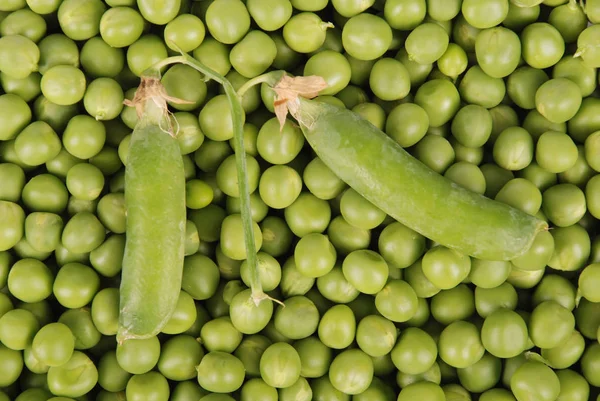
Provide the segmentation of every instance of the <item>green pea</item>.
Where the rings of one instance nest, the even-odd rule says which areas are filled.
[[[372,362],[368,355],[362,351],[357,349],[352,349],[343,351],[334,358],[331,364],[329,372],[329,378],[333,387],[344,393],[353,395],[362,393],[368,388],[372,381],[374,370]]]
[[[587,347],[581,359],[581,370],[585,378],[589,384],[593,386],[597,386],[599,382],[599,376],[598,363],[600,356],[600,350],[597,344],[593,344]]]
[[[429,127],[429,117],[425,109],[418,105],[413,103],[403,103],[393,108],[388,115],[385,128],[386,133],[396,141],[401,146],[405,148],[412,146],[419,142],[425,135]]]
[[[410,32],[406,40],[405,47],[409,55],[409,59],[422,64],[431,64],[438,60],[447,51],[449,40],[448,33],[439,25],[431,22],[427,22],[418,26]]]
[[[563,56],[565,49],[565,43],[559,31],[554,27],[548,23],[542,22],[536,22],[524,28],[521,34],[522,54],[524,61],[532,67],[540,69],[544,69],[555,65]]]
[[[328,300],[338,303],[343,303],[345,304],[357,299],[360,293],[346,278],[340,265],[335,265],[333,269],[326,274],[320,277],[316,280],[317,288],[321,295]]]
[[[261,250],[274,257],[279,257],[289,249],[293,236],[291,231],[287,226],[282,218],[274,216],[267,216],[261,223],[260,227],[263,234],[263,245]]]
[[[352,56],[360,60],[373,60],[379,58],[388,50],[392,42],[393,37],[391,28],[384,19],[368,13],[361,13],[350,18],[343,27],[342,34],[342,41],[345,51]]]
[[[163,333],[171,335],[180,334],[188,330],[193,324],[196,318],[196,310],[194,300],[186,291],[180,291],[175,310],[161,331]]]
[[[89,75],[93,77],[107,77],[117,79],[118,74],[125,68],[126,57],[122,49],[111,46],[100,37],[94,37],[86,41],[81,50],[80,57],[81,65],[84,71]]]
[[[506,281],[510,272],[511,268],[510,262],[504,261],[490,261],[477,259],[473,258],[471,269],[469,276],[470,281],[479,288],[494,288]]]
[[[36,333],[32,343],[32,350],[33,354],[37,360],[44,364],[52,367],[56,367],[64,365],[68,362],[74,353],[75,339],[69,327],[65,324],[56,322],[57,323],[50,323],[44,326]]]
[[[117,331],[119,304],[119,293],[117,288],[105,288],[97,292],[91,304],[91,316],[95,327],[105,336],[115,335]]]
[[[560,382],[560,391],[558,399],[556,400],[571,399],[575,401],[589,399],[590,391],[590,386],[584,376],[572,370],[563,370],[555,372]]]
[[[516,32],[520,32],[526,26],[537,21],[540,13],[540,2],[536,0],[527,4],[521,0],[517,0],[513,1],[510,1],[508,13],[502,24],[506,27]]]
[[[577,145],[577,149],[578,153],[577,158],[574,165],[567,170],[563,172],[558,174],[558,177],[561,182],[573,184],[579,187],[583,187],[595,174],[595,172],[590,166],[587,161],[585,157],[585,148],[581,145]]]
[[[92,320],[91,313],[89,308],[82,308],[78,309],[69,309],[66,311],[59,317],[58,322],[66,325],[69,327],[75,338],[75,350],[86,350],[92,348],[100,342],[101,334],[96,328]]]
[[[576,83],[579,87],[582,97],[586,97],[593,93],[596,86],[595,69],[592,68],[584,63],[581,58],[576,58],[570,55],[564,57],[552,68],[552,78],[566,78]]]
[[[61,146],[60,140],[55,131],[46,123],[42,121],[36,121],[27,126],[19,133],[15,139],[14,145],[16,154],[23,163],[30,166],[38,166],[51,160],[59,154]]]
[[[520,170],[528,166],[531,162],[533,158],[533,140],[531,136],[525,129],[518,127],[511,127],[504,130],[497,138],[493,149],[494,161],[501,167],[508,170]]]
[[[326,201],[322,200],[307,192],[302,192],[294,203],[285,209],[284,213],[286,221],[290,229],[296,236],[301,237],[311,233],[319,233],[324,231],[328,226],[331,216],[331,210],[329,205]]]
[[[521,43],[518,35],[511,30],[503,27],[495,27],[482,30],[475,40],[475,53],[479,65],[485,73],[494,78],[503,78],[512,74],[516,69],[520,61],[521,51]]]
[[[139,11],[129,7],[122,7],[118,6],[109,8],[102,16],[99,28],[102,39],[112,47],[120,48],[126,47],[132,44],[142,35],[144,28],[144,21]]]
[[[456,368],[465,368],[471,366],[482,358],[485,352],[485,349],[481,341],[479,330],[474,324],[464,321],[456,321],[447,326],[443,330],[438,341],[438,349],[440,358],[449,365]]]
[[[54,279],[51,271],[43,262],[33,259],[21,259],[14,264],[9,271],[7,283],[10,293],[18,299],[25,302],[37,302],[46,299],[52,292],[52,283]]]
[[[14,79],[22,79],[26,78],[32,73],[37,70],[40,57],[40,51],[37,45],[27,37],[19,35],[9,35],[0,38],[0,70],[5,74]]]
[[[536,110],[550,121],[554,123],[563,123],[569,120],[575,116],[580,108],[582,101],[581,91],[578,85],[567,78],[553,78],[540,85],[535,95]]]
[[[259,186],[259,191],[261,199],[270,207],[276,209],[283,209],[291,205],[298,197],[302,189],[302,180],[299,174],[293,168],[283,165],[274,165],[265,170],[260,179]]]
[[[278,394],[277,389],[267,384],[260,378],[252,378],[244,383],[241,388],[240,395],[240,400],[249,401],[259,399],[267,401],[268,400],[278,400]]]
[[[555,301],[572,312],[575,307],[575,301],[576,291],[574,286],[564,277],[554,274],[549,274],[544,277],[534,291],[532,300],[535,307],[542,302],[547,301]]]
[[[568,123],[568,130],[573,139],[581,143],[585,142],[588,136],[589,136],[596,131],[600,130],[600,120],[598,117],[597,113],[600,108],[600,101],[592,97],[588,97],[582,101],[581,106],[576,114]]]
[[[243,233],[241,217],[239,214],[233,214],[226,217],[223,221],[220,235],[221,245],[224,255],[236,260],[242,260],[246,258],[246,251],[245,246],[241,238],[243,237]],[[255,249],[260,250],[262,243],[262,235],[258,224],[253,223],[255,242]]]
[[[519,298],[515,289],[510,283],[506,282],[497,287],[488,289],[482,288],[475,288],[475,306],[478,314],[483,318],[485,318],[495,311],[499,309],[513,310],[516,309],[518,299]]]
[[[74,215],[65,225],[62,235],[62,244],[70,251],[76,253],[87,253],[97,248],[105,240],[105,229],[100,222],[97,217],[89,212],[81,212]]]
[[[416,144],[414,151],[415,156],[422,162],[430,168],[440,174],[443,174],[453,163],[455,159],[455,154],[451,144],[447,139],[439,135],[429,134]]]
[[[117,344],[116,353],[117,361],[120,367],[127,372],[136,375],[145,374],[155,367],[159,359],[161,346],[157,337],[150,337],[146,339],[130,339],[121,344]]]
[[[443,290],[434,295],[431,299],[430,306],[430,312],[436,321],[446,325],[459,320],[464,320],[470,317],[475,311],[475,305],[473,291],[463,284],[457,286],[448,290]]]
[[[285,43],[292,51],[299,53],[310,53],[315,51],[321,47],[325,41],[327,29],[332,28],[334,24],[323,22],[317,14],[308,11],[304,11],[292,16],[284,25],[282,32]]]
[[[541,400],[556,400],[560,392],[560,383],[558,377],[553,370],[542,363],[533,361],[527,361],[516,369],[510,380],[510,388],[514,395],[519,399],[526,399],[530,397]]]
[[[437,288],[444,289],[449,289],[454,287],[467,277],[470,271],[471,265],[470,258],[455,251],[442,246],[438,246],[427,251],[423,257],[422,264],[423,273]]]
[[[429,126],[434,128],[442,126],[451,120],[460,108],[460,97],[459,92],[455,86],[450,81],[442,79],[435,79],[427,82],[419,87],[415,95],[414,102],[421,107],[427,112],[429,119]]]
[[[51,67],[58,65],[70,65],[74,67],[79,67],[80,55],[75,41],[62,34],[51,34],[42,39],[38,45],[40,52],[39,68],[38,69],[41,74],[45,74]]]
[[[349,62],[345,56],[332,50],[324,50],[310,57],[307,61],[304,68],[304,75],[318,75],[325,79],[327,84],[327,88],[321,91],[319,95],[334,95],[344,88],[350,83],[351,75],[351,67]],[[324,66],[328,66],[326,69]]]
[[[530,289],[536,286],[541,280],[544,274],[545,268],[537,270],[522,270],[517,268],[513,266],[511,271],[507,280],[508,283],[519,289]]]
[[[476,193],[484,194],[486,185],[485,178],[479,167],[469,162],[460,161],[450,166],[443,175],[457,184]]]
[[[242,339],[242,333],[234,327],[229,317],[221,317],[206,323],[201,330],[201,335],[202,343],[207,350],[212,351],[232,352],[240,343]]]
[[[128,381],[125,394],[128,400],[137,401],[148,400],[148,399],[164,401],[168,400],[170,391],[167,379],[160,373],[152,371],[143,374],[135,375]]]
[[[501,23],[508,13],[509,3],[507,0],[496,0],[483,3],[472,0],[463,0],[461,11],[466,21],[473,26],[479,29],[484,29],[493,27]]]
[[[524,169],[519,171],[517,174],[519,178],[523,178],[534,184],[540,191],[544,191],[557,183],[558,179],[556,174],[548,171],[539,166],[536,162],[532,162]]]
[[[442,74],[451,78],[455,78],[462,74],[468,68],[468,56],[464,49],[455,43],[449,43],[447,48],[443,55],[437,60],[437,67]]]
[[[334,349],[342,349],[351,344],[354,339],[356,331],[356,321],[353,312],[347,305],[340,304],[332,307],[322,316],[318,326],[318,335],[320,340],[327,346]]]
[[[527,66],[521,66],[509,75],[507,82],[507,93],[511,100],[518,106],[528,110],[535,109],[535,95],[539,87],[550,79],[548,76],[543,70]]]
[[[401,48],[398,52],[395,57],[398,60],[405,66],[409,74],[410,79],[411,83],[411,87],[417,88],[424,83],[433,68],[433,64],[420,64],[415,61],[410,60],[409,56],[405,48]]]
[[[319,313],[314,303],[304,296],[295,296],[286,299],[283,304],[276,309],[274,320],[275,328],[282,334],[288,338],[295,340],[305,339],[315,333],[317,329],[319,321]]]
[[[78,263],[68,263],[61,267],[56,276],[53,287],[53,292],[60,304],[68,308],[79,308],[84,306],[91,302],[98,290],[100,285],[100,281],[96,272],[91,268],[85,265]]]
[[[378,312],[388,319],[395,322],[403,322],[411,319],[416,314],[418,306],[418,301],[416,293],[407,282],[399,279],[395,279],[389,281],[383,289],[375,296],[375,305]]]
[[[409,284],[415,293],[419,298],[429,298],[442,291],[437,287],[427,278],[423,272],[421,260],[417,260],[414,264],[406,268],[404,275],[405,275],[405,279]]]
[[[132,376],[132,375],[120,367],[118,363],[115,350],[111,350],[103,355],[100,359],[97,366],[98,370],[98,384],[107,391],[116,392],[125,390],[127,383]]]
[[[0,317],[0,341],[9,348],[15,350],[23,350],[31,346],[34,336],[41,326],[33,313],[24,309],[13,309],[8,311]]]
[[[399,335],[398,340],[391,352],[391,357],[394,364],[402,373],[415,375],[422,374],[432,367],[437,357],[437,347],[435,341],[424,331],[418,328],[411,327],[406,329]]]
[[[538,188],[532,183],[524,178],[514,178],[505,184],[496,195],[495,200],[508,204],[529,214],[536,215],[540,209],[542,202],[542,194]]]
[[[10,386],[18,380],[23,368],[24,363],[23,360],[22,352],[11,349],[0,343],[0,355],[2,363],[0,365],[0,385],[4,388]]]
[[[198,47],[193,50],[193,57],[213,70],[224,76],[231,70],[231,64],[229,60],[229,49],[227,45],[216,40],[216,39],[207,36]]]
[[[542,349],[541,352],[542,357],[555,369],[566,369],[570,367],[578,361],[584,352],[585,348],[585,339],[579,331],[573,329],[573,331],[568,339],[554,348],[546,349]]]
[[[183,335],[178,335],[170,339],[162,345],[161,355],[157,365],[159,370],[167,379],[181,381],[193,379],[197,373],[195,368],[200,362],[204,354],[201,346],[199,342],[191,336]]]
[[[424,397],[429,400],[436,401],[442,401],[446,399],[444,392],[440,386],[441,385],[428,381],[419,381],[402,388],[398,396],[398,401],[407,401]]]
[[[573,315],[570,311],[554,301],[544,301],[534,308],[529,323],[529,333],[535,345],[541,348],[552,348],[566,341],[570,336],[575,326],[575,319]]]
[[[208,394],[208,392],[200,387],[197,381],[183,381],[177,383],[174,388],[171,394],[171,399],[174,401],[195,401],[200,399]]]
[[[584,192],[573,184],[558,184],[546,190],[543,194],[543,199],[542,206],[544,214],[549,218],[552,223],[559,227],[567,227],[576,223],[582,218],[586,211],[586,200]]]
[[[308,163],[303,172],[302,180],[311,193],[320,199],[327,200],[333,199],[340,194],[346,185],[343,181],[338,178],[322,161],[320,158],[315,158]]]
[[[271,345],[265,350],[260,359],[260,372],[263,379],[268,385],[277,388],[284,388],[289,387],[295,383],[300,377],[301,361],[298,353],[290,344],[279,342]]]
[[[23,78],[14,78],[0,71],[0,83],[4,89],[5,94],[13,94],[21,97],[24,101],[29,102],[33,100],[40,95],[41,91],[40,87],[41,75],[40,73],[34,72]]]
[[[140,76],[145,70],[161,60],[167,57],[167,50],[161,38],[154,34],[144,34],[127,48],[126,61],[127,59],[127,65],[134,75]]]
[[[498,106],[506,94],[506,87],[504,81],[500,78],[494,78],[485,73],[479,66],[473,66],[467,70],[458,87],[460,95],[465,101],[471,104],[475,104],[489,109]]]
[[[353,251],[361,249],[365,249],[369,246],[371,238],[371,230],[359,229],[349,224],[342,216],[338,216],[332,219],[328,227],[327,232],[329,239],[336,249],[337,253],[341,255],[346,255]]]

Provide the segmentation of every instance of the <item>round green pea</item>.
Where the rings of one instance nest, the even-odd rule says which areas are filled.
[[[584,192],[579,188],[572,184],[558,184],[548,189],[543,193],[542,208],[543,212],[553,224],[559,227],[568,227],[578,222],[583,216],[587,210],[586,203],[586,198]]]

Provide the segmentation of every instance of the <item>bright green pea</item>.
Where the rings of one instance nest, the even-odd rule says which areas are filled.
[[[355,338],[356,328],[356,319],[351,309],[347,305],[339,304],[332,307],[322,316],[318,326],[318,337],[323,343],[330,348],[337,349],[343,349],[350,345]]]
[[[530,164],[524,169],[519,171],[517,174],[519,178],[523,178],[529,181],[535,185],[540,191],[544,191],[557,183],[558,181],[557,175],[546,170],[540,167],[535,161]]]
[[[29,166],[38,166],[47,162],[55,158],[60,152],[61,144],[60,139],[54,130],[46,123],[42,121],[35,121],[27,126],[19,133],[15,139],[14,146],[16,154],[23,163]]]
[[[543,193],[543,199],[542,206],[544,213],[550,220],[553,224],[559,227],[567,227],[576,223],[582,218],[586,211],[586,200],[584,192],[576,186],[572,184],[559,184],[550,188]]]
[[[410,32],[405,43],[405,47],[409,55],[409,59],[421,64],[431,64],[441,58],[448,48],[449,36],[445,30],[437,24],[428,22],[420,25]]]
[[[271,65],[276,57],[277,49],[273,40],[264,32],[257,30],[252,30],[232,48],[229,57],[231,63],[234,69],[243,76],[247,78],[252,78],[261,74],[267,70]]]
[[[327,86],[319,95],[334,95],[344,88],[350,83],[351,75],[351,67],[346,57],[341,54],[331,50],[324,50],[310,57],[307,61],[304,67],[304,76],[317,75],[325,79]]]
[[[469,68],[463,77],[458,88],[461,96],[465,102],[482,106],[489,109],[498,106],[505,96],[506,92],[506,86],[504,82],[501,78],[494,78],[485,73],[481,67],[476,65]]]
[[[0,84],[3,88],[6,94],[13,94],[21,97],[24,101],[29,102],[33,101],[42,92],[39,85],[41,80],[41,74],[36,72],[32,73],[26,77],[21,79],[11,77],[3,72],[0,72]]]
[[[430,314],[436,321],[446,325],[455,321],[468,319],[475,311],[475,299],[472,290],[464,284],[459,285],[449,290],[443,290],[434,295],[431,299],[430,306]]]
[[[59,7],[57,15],[60,27],[64,34],[70,38],[77,41],[86,40],[98,35],[101,17],[107,8],[103,2],[99,0],[64,0]]]
[[[507,280],[511,267],[510,262],[502,261],[490,261],[477,259],[473,258],[471,270],[469,277],[470,281],[479,288],[495,288]]]
[[[484,29],[493,27],[501,23],[508,14],[509,4],[509,0],[497,0],[482,2],[475,0],[463,0],[461,9],[462,14],[467,22],[478,29]]]
[[[468,56],[464,49],[455,43],[449,43],[447,48],[443,55],[437,60],[437,66],[440,72],[445,75],[452,78],[456,78],[466,70],[468,66]]]
[[[206,37],[203,41],[197,48],[193,50],[193,57],[208,67],[224,76],[228,73],[231,68],[231,64],[229,60],[229,50],[228,46],[210,37]]]
[[[566,78],[576,83],[579,87],[582,97],[588,97],[595,89],[597,84],[596,77],[596,70],[593,68],[585,64],[581,58],[568,55],[562,58],[552,69],[552,78]]]
[[[3,185],[0,189],[0,200],[12,202],[18,202],[21,197],[21,193],[25,184],[25,174],[22,168],[15,164],[11,163],[0,163],[0,179],[3,183]]]
[[[94,77],[101,77],[118,78],[118,74],[125,68],[125,56],[124,51],[120,48],[112,47],[101,38],[96,36],[86,41],[81,50],[80,56],[81,66],[87,75]]]
[[[529,66],[523,66],[518,68],[509,75],[507,82],[507,93],[511,100],[517,105],[522,108],[530,110],[535,108],[535,94],[538,88],[549,79],[548,75],[543,70],[534,68]]]
[[[168,102],[173,108],[183,111],[189,111],[194,110],[200,106],[206,99],[207,89],[204,79],[200,73],[187,65],[178,64],[171,67],[163,76],[161,81],[165,87],[170,96],[186,102],[184,103],[173,100]],[[178,135],[182,133],[181,131],[183,127],[179,126],[179,130]]]
[[[10,292],[13,296],[22,301],[30,303],[45,300],[52,292],[52,286],[54,278],[52,272],[43,262],[33,259],[21,259],[12,266],[8,275],[7,285]]]
[[[104,240],[106,235],[104,226],[100,222],[96,216],[88,212],[81,212],[74,215],[65,225],[62,235],[62,245],[71,252],[78,253],[83,253],[90,252],[99,246]]]
[[[378,312],[388,319],[395,322],[404,322],[411,319],[416,313],[418,309],[418,302],[417,295],[411,286],[405,281],[398,279],[394,279],[389,281],[383,289],[375,296],[375,305]]]
[[[525,62],[532,67],[540,69],[544,69],[553,66],[562,58],[565,50],[565,43],[559,31],[554,27],[548,23],[544,22],[536,22],[525,27],[521,33],[522,52],[522,56]]]
[[[507,182],[496,195],[495,200],[508,204],[525,212],[532,215],[536,215],[540,209],[542,202],[542,194],[538,188],[531,182],[523,178],[516,178]]]
[[[243,240],[243,230],[241,218],[241,215],[237,214],[232,214],[224,218],[222,223],[220,239],[220,244],[224,254],[234,260],[241,260],[246,259],[246,249]],[[258,224],[254,222],[253,224],[255,240],[255,249],[260,250],[262,243],[262,235]]]
[[[277,388],[284,388],[289,387],[295,383],[300,377],[301,362],[298,352],[289,344],[281,342],[277,342],[267,347],[260,358],[260,370],[261,376],[266,383],[271,386]]]
[[[293,169],[285,165],[274,165],[265,170],[261,176],[259,184],[259,191],[261,199],[270,207],[276,209],[283,209],[291,205],[298,197],[302,189],[302,180],[299,174]]]
[[[12,309],[0,317],[0,341],[7,347],[14,350],[23,350],[30,346],[36,333],[39,329],[40,325],[37,319],[33,313],[24,309]]]
[[[475,288],[475,306],[478,314],[483,318],[485,318],[497,310],[500,309],[514,310],[517,306],[518,296],[514,287],[510,283],[506,282],[497,287],[488,289],[484,288]]]
[[[263,1],[257,0],[251,0],[246,2],[246,6],[250,15],[262,31],[275,31],[283,27],[286,22],[291,18],[293,9],[292,4],[289,0],[284,1],[280,0]]]
[[[570,367],[578,361],[582,355],[585,349],[585,339],[579,331],[573,330],[571,336],[564,342],[553,348],[547,349],[542,349],[541,352],[542,357],[549,362],[552,367],[556,369],[566,369]]]
[[[52,34],[43,38],[38,45],[40,53],[39,68],[40,73],[45,74],[47,70],[56,65],[70,65],[74,67],[79,67],[79,50],[75,41],[62,34]]]
[[[29,214],[25,220],[25,237],[30,245],[35,249],[41,252],[50,252],[54,251],[60,242],[64,222],[60,216],[53,213],[41,212],[34,212]]]
[[[3,388],[10,386],[18,380],[23,370],[24,363],[23,360],[22,352],[11,349],[0,343],[0,357],[2,362],[0,365],[0,384]]]
[[[399,335],[398,340],[391,352],[391,357],[394,364],[400,371],[406,374],[411,374],[416,375],[426,372],[434,364],[438,354],[436,344],[429,334],[418,328],[411,327],[406,329]]]
[[[68,326],[62,323],[50,323],[44,326],[38,331],[33,339],[32,348],[32,352],[37,360],[49,366],[61,366],[68,362],[74,352],[75,342],[74,336]]]
[[[409,56],[405,48],[401,48],[396,55],[395,58],[401,62],[407,68],[410,78],[412,87],[418,87],[424,83],[433,68],[433,64],[420,64],[415,61],[410,60]]]
[[[206,12],[205,23],[212,37],[222,43],[229,45],[239,42],[250,29],[250,16],[244,3],[239,0],[216,0],[208,6]]]
[[[519,399],[533,398],[542,401],[556,400],[560,392],[560,383],[558,377],[552,369],[542,363],[533,361],[527,361],[515,370],[510,380],[510,388],[514,395]]]
[[[192,14],[181,14],[169,22],[167,24],[164,31],[164,38],[165,42],[170,49],[176,51],[190,52],[197,48],[201,44],[204,39],[206,30],[204,24],[200,18]]]
[[[375,252],[368,250],[358,250],[352,252],[345,257],[342,266],[344,276],[352,286],[361,292],[367,294],[375,294],[382,290],[387,281],[389,273],[389,268],[383,257]]]
[[[447,139],[441,136],[433,134],[428,134],[415,146],[414,154],[418,159],[430,168],[440,174],[442,174],[452,165],[455,160],[455,154],[451,144]]]
[[[227,97],[224,95],[217,95],[212,98],[205,104],[200,112],[199,117],[200,128],[206,137],[214,141],[226,141],[233,138],[233,130]]]
[[[529,325],[529,333],[531,338],[535,345],[541,348],[552,348],[566,341],[570,336],[575,326],[575,318],[570,311],[554,301],[545,301],[534,308],[531,314]]]
[[[451,120],[460,108],[460,97],[459,92],[455,86],[448,80],[435,79],[427,82],[420,86],[415,95],[414,102],[425,110],[428,114],[430,127],[439,127],[445,124]]]
[[[555,173],[560,173],[565,171],[572,167],[576,163],[578,154],[577,147],[571,138],[567,134],[560,132],[548,131],[540,136],[536,145],[536,161],[541,167],[550,172]]]
[[[419,142],[425,135],[429,127],[429,117],[425,109],[418,105],[413,103],[403,103],[393,108],[387,117],[385,129],[385,132],[404,148],[412,146]]]
[[[536,92],[535,97],[536,110],[550,121],[556,123],[562,123],[567,121],[576,115],[581,105],[582,101],[581,91],[576,83],[566,78],[553,78],[540,86]]]
[[[474,192],[484,194],[486,185],[485,177],[477,165],[467,162],[460,162],[460,161],[450,166],[443,175],[457,184]]]
[[[340,202],[340,211],[345,220],[350,224],[358,228],[367,229],[372,229],[380,225],[385,219],[385,213],[376,207],[359,194],[354,190],[350,188],[345,191],[342,196]]]
[[[117,331],[119,306],[119,293],[117,288],[104,288],[97,293],[94,298],[91,305],[91,316],[95,327],[105,336],[115,335]]]
[[[278,307],[274,317],[274,324],[276,329],[282,334],[288,338],[295,340],[299,340],[307,338],[316,332],[319,324],[319,311],[313,302],[305,296],[296,296],[285,299],[284,304]]]
[[[163,59],[167,57],[167,50],[161,38],[154,34],[144,34],[127,48],[127,65],[133,74],[139,77],[144,71]]]
[[[521,43],[517,34],[511,30],[503,27],[483,29],[477,37],[475,44],[475,53],[479,65],[485,73],[494,78],[503,78],[510,75],[517,67],[520,61],[521,51]]]
[[[351,349],[343,351],[334,358],[331,364],[329,372],[329,378],[334,388],[347,394],[355,395],[362,393],[368,388],[372,381],[374,372],[373,364],[371,359],[367,354],[360,350],[356,349]]]
[[[553,256],[555,248],[555,242],[552,234],[548,231],[543,231],[537,234],[531,247],[522,255],[512,260],[511,263],[520,270],[531,271],[543,271],[545,267]]]
[[[78,68],[68,65],[57,65],[47,70],[42,77],[41,84],[42,93],[48,100],[58,105],[68,106],[76,103],[83,99],[86,87],[86,81],[83,72]]]
[[[91,201],[97,199],[101,192],[104,186],[104,177],[99,169],[93,165],[88,163],[81,163],[72,167],[67,173],[66,182],[67,188],[72,195],[79,199]]]
[[[114,80],[110,78],[98,78],[88,84],[83,100],[86,112],[97,120],[111,120],[119,116],[122,110],[124,95],[120,85]]]
[[[479,329],[474,324],[464,321],[455,321],[442,330],[438,342],[438,349],[440,358],[449,365],[456,368],[465,368],[471,366],[482,358],[485,352],[485,349],[481,341]]]
[[[441,385],[428,381],[419,381],[411,384],[401,389],[401,390],[398,396],[397,401],[407,401],[415,399],[419,399],[422,397],[429,400],[434,401],[442,401],[446,399],[444,392],[440,386]]]
[[[342,30],[342,41],[345,51],[352,56],[360,60],[373,60],[382,56],[389,48],[393,40],[392,30],[384,19],[368,13],[362,13],[352,17],[347,21]]]
[[[499,166],[508,170],[520,170],[528,166],[531,162],[533,158],[533,140],[531,136],[525,129],[518,127],[511,127],[504,130],[497,138],[493,150],[494,160]]]
[[[132,44],[142,35],[144,28],[144,20],[138,11],[133,8],[127,7],[110,7],[102,16],[99,28],[102,39],[108,44],[113,47],[120,48],[126,47]]]
[[[389,1],[386,1],[384,8],[384,16],[389,25],[394,29],[401,30],[412,30],[421,24],[425,18],[427,9],[425,0],[393,0]]]
[[[14,79],[23,79],[27,77],[38,69],[38,65],[40,58],[40,51],[37,45],[28,38],[20,35],[10,35],[0,38],[0,70],[5,74]]]

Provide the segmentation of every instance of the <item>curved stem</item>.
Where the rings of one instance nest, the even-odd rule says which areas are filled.
[[[285,73],[285,71],[277,70],[278,71],[273,71],[263,74],[251,79],[245,83],[238,89],[237,94],[241,99],[247,91],[252,87],[259,84],[264,83],[268,83],[272,88],[278,82]]]

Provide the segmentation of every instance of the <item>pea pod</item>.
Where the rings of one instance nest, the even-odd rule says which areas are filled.
[[[514,208],[460,187],[433,171],[411,156],[391,138],[355,113],[329,104],[307,99],[314,96],[325,86],[319,77],[292,78],[284,76],[274,88],[278,95],[275,102],[277,115],[284,118],[288,111],[299,123],[305,137],[322,161],[344,181],[373,204],[401,223],[438,243],[479,259],[498,260],[510,260],[523,254],[531,246],[536,234],[548,228],[547,223]]]
[[[177,139],[168,128],[170,121],[167,112],[166,93],[158,77],[143,77],[132,104],[136,106],[139,119],[131,138],[125,173],[125,201],[127,213],[126,224],[127,235],[122,270],[122,278],[120,290],[120,313],[117,340],[121,342],[133,338],[141,339],[155,336],[164,327],[175,310],[180,292],[183,268],[186,218],[184,166]]]

